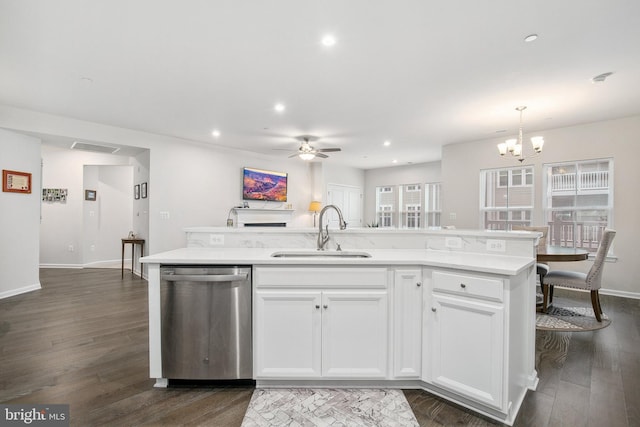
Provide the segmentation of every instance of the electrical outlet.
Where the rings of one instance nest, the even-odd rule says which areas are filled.
[[[95,251],[95,245],[91,245],[90,247],[90,251],[93,252]]]
[[[445,246],[448,248],[457,249],[461,249],[462,247],[462,238],[460,237],[446,237],[445,240]]]
[[[451,212],[449,215],[449,219],[452,220],[456,220],[457,218],[457,214],[455,212]]]
[[[161,211],[160,214],[160,219],[166,220],[170,219],[170,213],[167,211]]]
[[[506,252],[506,241],[504,240],[492,239],[488,239],[486,243],[486,249],[487,251],[498,252]]]
[[[70,252],[74,252],[74,245],[70,244],[69,246],[68,244],[68,251]]]
[[[211,234],[210,237],[210,242],[209,240],[210,245],[224,245],[224,235],[215,234]]]

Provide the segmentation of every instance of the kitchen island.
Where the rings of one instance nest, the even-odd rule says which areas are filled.
[[[535,324],[535,233],[504,233],[469,231],[385,234],[383,244],[375,241],[379,235],[363,230],[365,237],[335,233],[342,240],[365,239],[369,246],[356,249],[371,256],[365,258],[342,256],[333,250],[326,256],[273,257],[273,253],[305,253],[295,232],[287,231],[282,239],[266,240],[288,246],[254,247],[247,231],[226,231],[243,235],[243,247],[216,247],[223,229],[197,230],[217,236],[196,238],[196,242],[212,242],[212,247],[187,247],[142,258],[148,266],[149,292],[150,376],[157,379],[156,386],[167,386],[162,373],[161,348],[160,265],[250,265],[253,272],[253,374],[257,387],[376,387],[421,388],[507,424],[512,424],[527,391],[537,387],[537,375],[534,364]],[[505,251],[495,252],[496,245]],[[225,237],[227,245],[234,239]]]

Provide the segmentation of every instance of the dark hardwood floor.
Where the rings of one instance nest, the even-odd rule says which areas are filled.
[[[147,283],[127,273],[122,281],[119,269],[41,269],[41,290],[0,300],[0,403],[64,403],[70,405],[71,426],[111,425],[118,426],[175,425],[239,426],[253,391],[250,387],[156,389],[148,375]],[[640,426],[640,300],[601,296],[603,309],[612,320],[611,326],[598,331],[573,333],[538,331],[536,338],[536,365],[540,378],[538,391],[528,393],[515,425],[520,426]],[[405,394],[421,426],[471,425],[476,426],[499,424],[422,391],[406,390]],[[588,295],[557,289],[558,294],[589,302]]]

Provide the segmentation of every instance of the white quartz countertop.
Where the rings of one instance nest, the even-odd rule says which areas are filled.
[[[305,258],[289,257],[277,258],[270,255],[274,253],[285,251],[300,252],[301,248],[204,248],[190,247],[159,253],[141,258],[140,262],[148,264],[205,264],[238,265],[341,265],[349,266],[369,265],[416,265],[459,269],[505,275],[516,275],[536,262],[532,257],[525,257],[451,251],[441,251],[422,249],[355,249],[354,251],[370,253],[370,258],[311,257]]]

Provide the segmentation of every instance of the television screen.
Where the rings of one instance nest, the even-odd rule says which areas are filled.
[[[248,168],[243,168],[243,200],[257,200],[287,202],[287,173]]]

